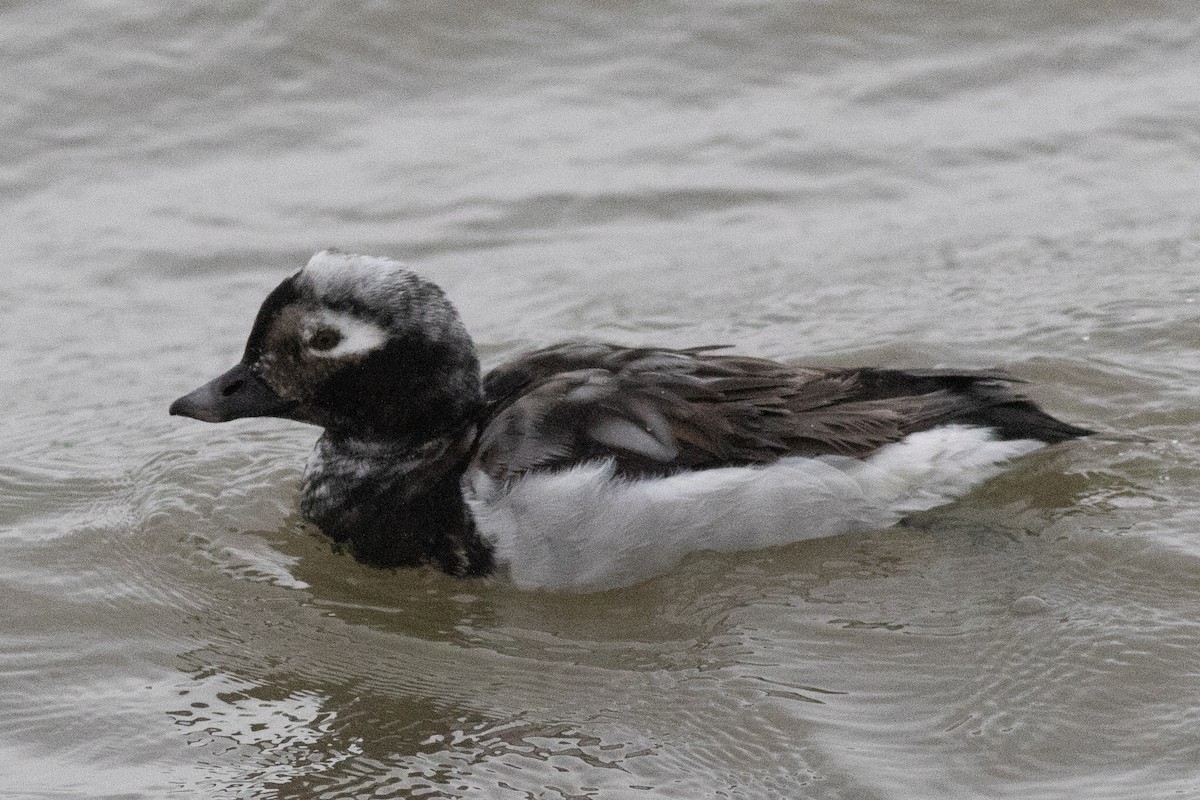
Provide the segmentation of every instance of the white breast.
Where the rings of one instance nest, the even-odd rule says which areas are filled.
[[[949,426],[912,435],[864,460],[841,457],[785,458],[767,467],[728,467],[647,480],[615,479],[611,460],[586,464],[564,472],[533,474],[506,488],[481,473],[471,473],[463,481],[481,535],[491,543],[513,582],[522,587],[587,591],[630,585],[669,569],[686,553],[698,550],[732,551],[758,548],[894,524],[906,513],[932,508],[965,493],[971,486],[1001,471],[1003,461],[1044,446],[1035,440],[996,441],[988,428]]]

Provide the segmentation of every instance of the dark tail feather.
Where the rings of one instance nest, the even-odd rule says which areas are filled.
[[[970,423],[994,428],[1000,438],[1008,440],[1031,439],[1052,444],[1093,434],[1095,431],[1069,424],[1049,415],[1028,400],[1016,400],[980,410],[973,419],[965,420]]]
[[[1001,370],[955,371],[933,369],[929,370],[863,370],[860,374],[863,383],[874,398],[927,393],[938,391],[949,392],[966,400],[966,409],[939,421],[936,424],[958,423],[995,428],[999,437],[1006,440],[1031,439],[1052,444],[1093,434],[1092,430],[1071,425],[1047,414],[1034,403],[1014,390],[1013,384],[1022,382]]]

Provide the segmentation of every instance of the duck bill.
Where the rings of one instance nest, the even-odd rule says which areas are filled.
[[[240,418],[284,415],[296,406],[296,402],[283,399],[263,381],[243,364],[239,364],[222,375],[174,401],[169,408],[169,414],[188,417],[207,422],[223,422]]]

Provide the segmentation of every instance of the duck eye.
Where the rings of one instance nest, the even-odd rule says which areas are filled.
[[[312,350],[319,352],[327,352],[337,346],[342,340],[342,333],[335,328],[327,327],[318,328],[309,338],[308,345]]]

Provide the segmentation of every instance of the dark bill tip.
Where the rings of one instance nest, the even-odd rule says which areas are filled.
[[[222,422],[240,418],[264,416],[280,416],[295,407],[296,403],[283,399],[243,364],[239,364],[232,369],[188,394],[175,400],[169,408],[169,414],[188,417],[207,422]]]

